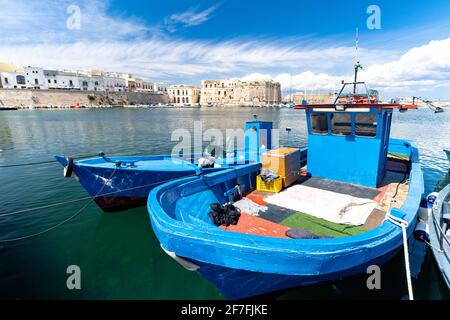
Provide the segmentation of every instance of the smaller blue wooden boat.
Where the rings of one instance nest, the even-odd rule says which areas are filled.
[[[428,211],[429,239],[435,260],[442,274],[444,281],[450,290],[450,181],[450,168],[448,173],[442,182],[448,183],[438,193],[434,192],[427,197],[427,201],[432,204],[432,209]],[[450,153],[448,150],[444,150],[449,158],[450,162]]]
[[[103,156],[75,161],[72,159],[61,156],[55,156],[56,160],[65,168],[64,175],[67,177],[74,175],[79,182],[102,210],[106,212],[113,212],[120,211],[140,206],[145,205],[150,190],[160,184],[175,179],[188,176],[194,176],[198,174],[223,169],[218,167],[204,169],[197,167],[192,161],[188,161],[181,158],[177,159],[170,156],[135,156],[115,157],[107,158]]]
[[[115,212],[145,205],[150,190],[159,185],[183,177],[201,175],[206,173],[218,171],[258,160],[260,150],[270,149],[271,145],[266,143],[262,130],[268,130],[269,140],[270,136],[271,123],[258,121],[252,121],[245,124],[248,134],[245,138],[245,150],[234,150],[234,155],[215,159],[213,164],[199,167],[198,160],[204,157],[204,154],[190,154],[177,156],[169,155],[107,157],[101,152],[98,157],[88,159],[76,160],[62,156],[55,156],[56,160],[64,167],[64,177],[75,177],[102,210],[106,212]]]

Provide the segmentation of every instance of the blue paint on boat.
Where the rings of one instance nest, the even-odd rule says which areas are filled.
[[[237,159],[227,159],[220,162],[221,167],[211,168],[200,168],[193,163],[197,159],[202,155],[192,155],[184,158],[178,158],[171,156],[137,156],[115,157],[108,158],[106,162],[104,157],[99,157],[75,161],[73,165],[73,173],[79,182],[102,210],[108,212],[114,212],[145,205],[149,192],[155,187],[163,183],[187,176],[193,176],[223,170],[231,166],[241,164]],[[55,156],[56,160],[65,168],[68,163],[66,158],[61,156]],[[115,165],[118,161],[122,164],[119,166]]]
[[[260,153],[271,147],[271,135],[272,123],[257,121],[247,122],[245,136],[245,149],[234,149],[234,155],[215,160],[214,168],[199,168],[196,161],[203,157],[203,154],[141,156],[106,157],[101,152],[99,157],[75,161],[70,165],[73,169],[73,173],[80,183],[101,209],[107,212],[114,212],[145,205],[150,190],[159,185],[182,177],[200,175],[207,173],[224,170],[228,168],[252,162],[260,162]],[[68,165],[68,158],[61,156],[54,157],[66,169]]]
[[[309,157],[308,172],[313,176],[376,188],[381,183],[386,171],[386,163],[392,115],[392,109],[384,109],[380,110],[375,107],[371,107],[369,112],[339,113],[327,111],[317,110],[308,107],[306,111],[308,131],[308,151]],[[373,137],[358,135],[358,127],[359,129],[358,117],[373,117],[375,125]],[[333,117],[348,117],[348,123],[342,123],[343,126],[348,125],[349,134],[334,134],[332,131],[332,125]],[[326,133],[314,133],[312,126],[313,117],[325,116],[327,123]]]

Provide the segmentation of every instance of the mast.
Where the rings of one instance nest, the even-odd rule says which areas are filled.
[[[289,103],[291,106],[292,102],[292,74],[290,74],[290,91],[289,95],[290,99]]]
[[[358,55],[359,39],[359,30],[360,29],[356,28],[355,48],[356,54],[356,63],[354,69],[354,85],[353,92],[354,96],[356,94],[357,82],[357,75],[359,67]]]

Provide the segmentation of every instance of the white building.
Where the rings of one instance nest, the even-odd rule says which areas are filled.
[[[85,91],[106,91],[105,81],[103,76],[91,76],[87,74],[79,74],[78,77],[80,85],[80,90]]]
[[[29,66],[24,68],[24,70],[26,81],[26,85],[28,89],[49,89],[48,84],[45,77],[43,68],[35,67],[31,67]]]
[[[22,67],[17,67],[7,64],[2,63],[0,66],[0,83],[2,88],[9,89],[26,89],[26,80],[24,70]]]
[[[48,89],[71,90],[80,90],[80,85],[79,80],[78,73],[74,72],[65,71],[49,70],[43,70],[44,76]]]
[[[168,94],[168,89],[169,85],[166,83],[155,83],[157,82],[153,83],[153,88],[155,93],[164,94]]]
[[[200,88],[194,86],[180,85],[173,85],[168,88],[169,99],[171,103],[178,105],[187,105],[198,104],[200,100]]]
[[[106,91],[117,92],[121,92],[126,91],[126,85],[127,87],[126,80],[123,78],[119,77],[110,75],[107,75],[103,77],[104,83],[104,87]]]

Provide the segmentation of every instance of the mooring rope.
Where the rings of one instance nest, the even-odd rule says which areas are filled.
[[[0,165],[0,168],[8,168],[21,167],[38,165],[51,164],[57,162],[56,159],[54,159],[52,160],[42,161],[38,162],[24,163],[5,165]],[[82,156],[72,157],[75,159],[88,158],[97,156],[99,155],[84,155],[86,156]]]
[[[8,243],[15,242],[28,239],[42,235],[47,233],[65,224],[79,216],[94,200],[96,198],[94,197],[80,209],[74,214],[68,218],[53,226],[44,230],[33,234],[11,239],[4,239],[0,240],[0,243]],[[115,168],[110,177],[104,184],[97,194],[96,197],[101,193],[106,185],[106,182],[112,179],[117,170]]]
[[[165,180],[151,183],[134,187],[123,189],[117,191],[105,193],[103,194],[97,193],[97,195],[92,197],[88,196],[72,200],[64,201],[52,204],[36,207],[21,210],[7,213],[0,214],[0,218],[14,215],[23,213],[36,211],[60,206],[67,204],[79,202],[85,200],[92,199],[94,200],[99,197],[107,196],[112,195],[123,192],[130,191],[142,188],[149,187],[153,185],[160,184],[173,181],[180,179],[181,178],[173,178],[171,179]],[[181,177],[184,178],[198,176],[198,174],[194,174]]]
[[[396,201],[393,198],[389,204],[389,207],[387,212],[386,219],[395,225],[402,228],[402,233],[403,241],[404,255],[407,285],[409,300],[414,300],[413,290],[412,283],[410,267],[409,253],[408,246],[408,239],[406,229],[410,224],[405,220],[392,215],[391,210],[392,203]]]

